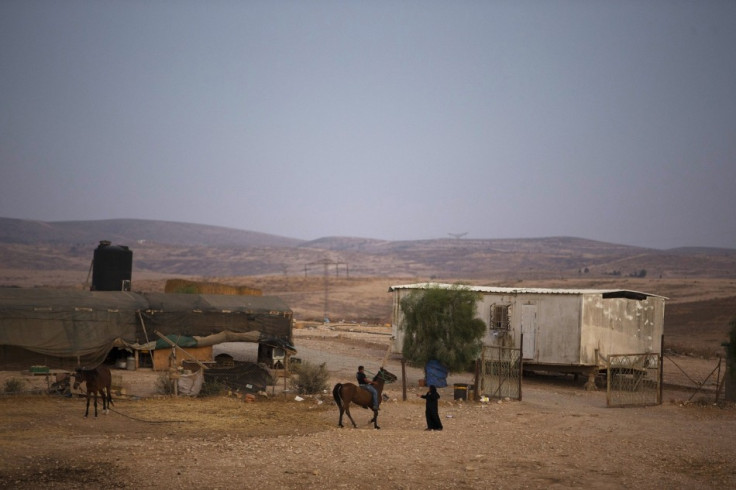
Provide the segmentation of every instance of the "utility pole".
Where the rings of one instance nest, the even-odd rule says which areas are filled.
[[[347,275],[347,263],[336,261],[326,258],[322,259],[322,260],[305,264],[305,277],[307,276],[308,266],[315,265],[323,265],[324,283],[324,303],[323,320],[325,323],[329,321],[328,313],[329,299],[329,265],[335,265],[336,277],[339,277],[339,265],[345,265],[346,271],[346,277]]]

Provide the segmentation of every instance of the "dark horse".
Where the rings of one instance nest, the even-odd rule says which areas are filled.
[[[111,395],[111,373],[108,367],[104,365],[100,365],[93,369],[77,368],[74,375],[75,380],[73,386],[76,390],[82,382],[85,382],[86,388],[86,405],[85,418],[89,415],[90,397],[94,394],[94,409],[95,418],[98,414],[97,407],[97,398],[98,392],[102,397],[103,413],[107,414],[109,408],[113,403]]]
[[[343,414],[346,413],[355,428],[357,426],[350,413],[349,407],[351,403],[366,408],[372,407],[372,396],[370,392],[352,383],[337,383],[333,389],[333,396],[340,412],[338,426],[343,428]],[[384,383],[391,383],[397,380],[397,377],[393,374],[381,367],[373,379],[376,384],[374,386],[377,392],[378,401],[380,405]],[[373,410],[374,415],[370,422],[373,422],[375,429],[381,429],[377,424],[378,410]]]

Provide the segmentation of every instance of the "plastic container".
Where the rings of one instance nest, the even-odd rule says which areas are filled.
[[[468,384],[464,383],[456,383],[453,385],[454,391],[454,400],[467,400],[468,390]]]

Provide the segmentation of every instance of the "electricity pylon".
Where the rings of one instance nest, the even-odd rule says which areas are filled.
[[[329,287],[329,265],[335,265],[336,277],[339,277],[339,266],[345,264],[346,278],[348,275],[347,263],[335,261],[329,258],[325,258],[319,261],[309,263],[305,265],[305,277],[307,276],[308,266],[313,265],[323,265],[324,275],[324,313],[323,317],[325,324],[328,320],[328,309]]]

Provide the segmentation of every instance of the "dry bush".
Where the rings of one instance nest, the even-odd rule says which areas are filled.
[[[176,380],[171,378],[168,372],[162,372],[158,377],[156,381],[156,390],[158,394],[165,395],[173,395],[175,392],[175,386]]]
[[[4,392],[8,394],[17,394],[22,392],[25,384],[24,380],[15,378],[11,378],[6,380],[4,387]]]
[[[298,394],[316,394],[321,393],[329,388],[329,372],[327,371],[325,363],[318,365],[307,362],[300,364],[295,364],[292,369],[296,377],[291,379],[291,386]]]

